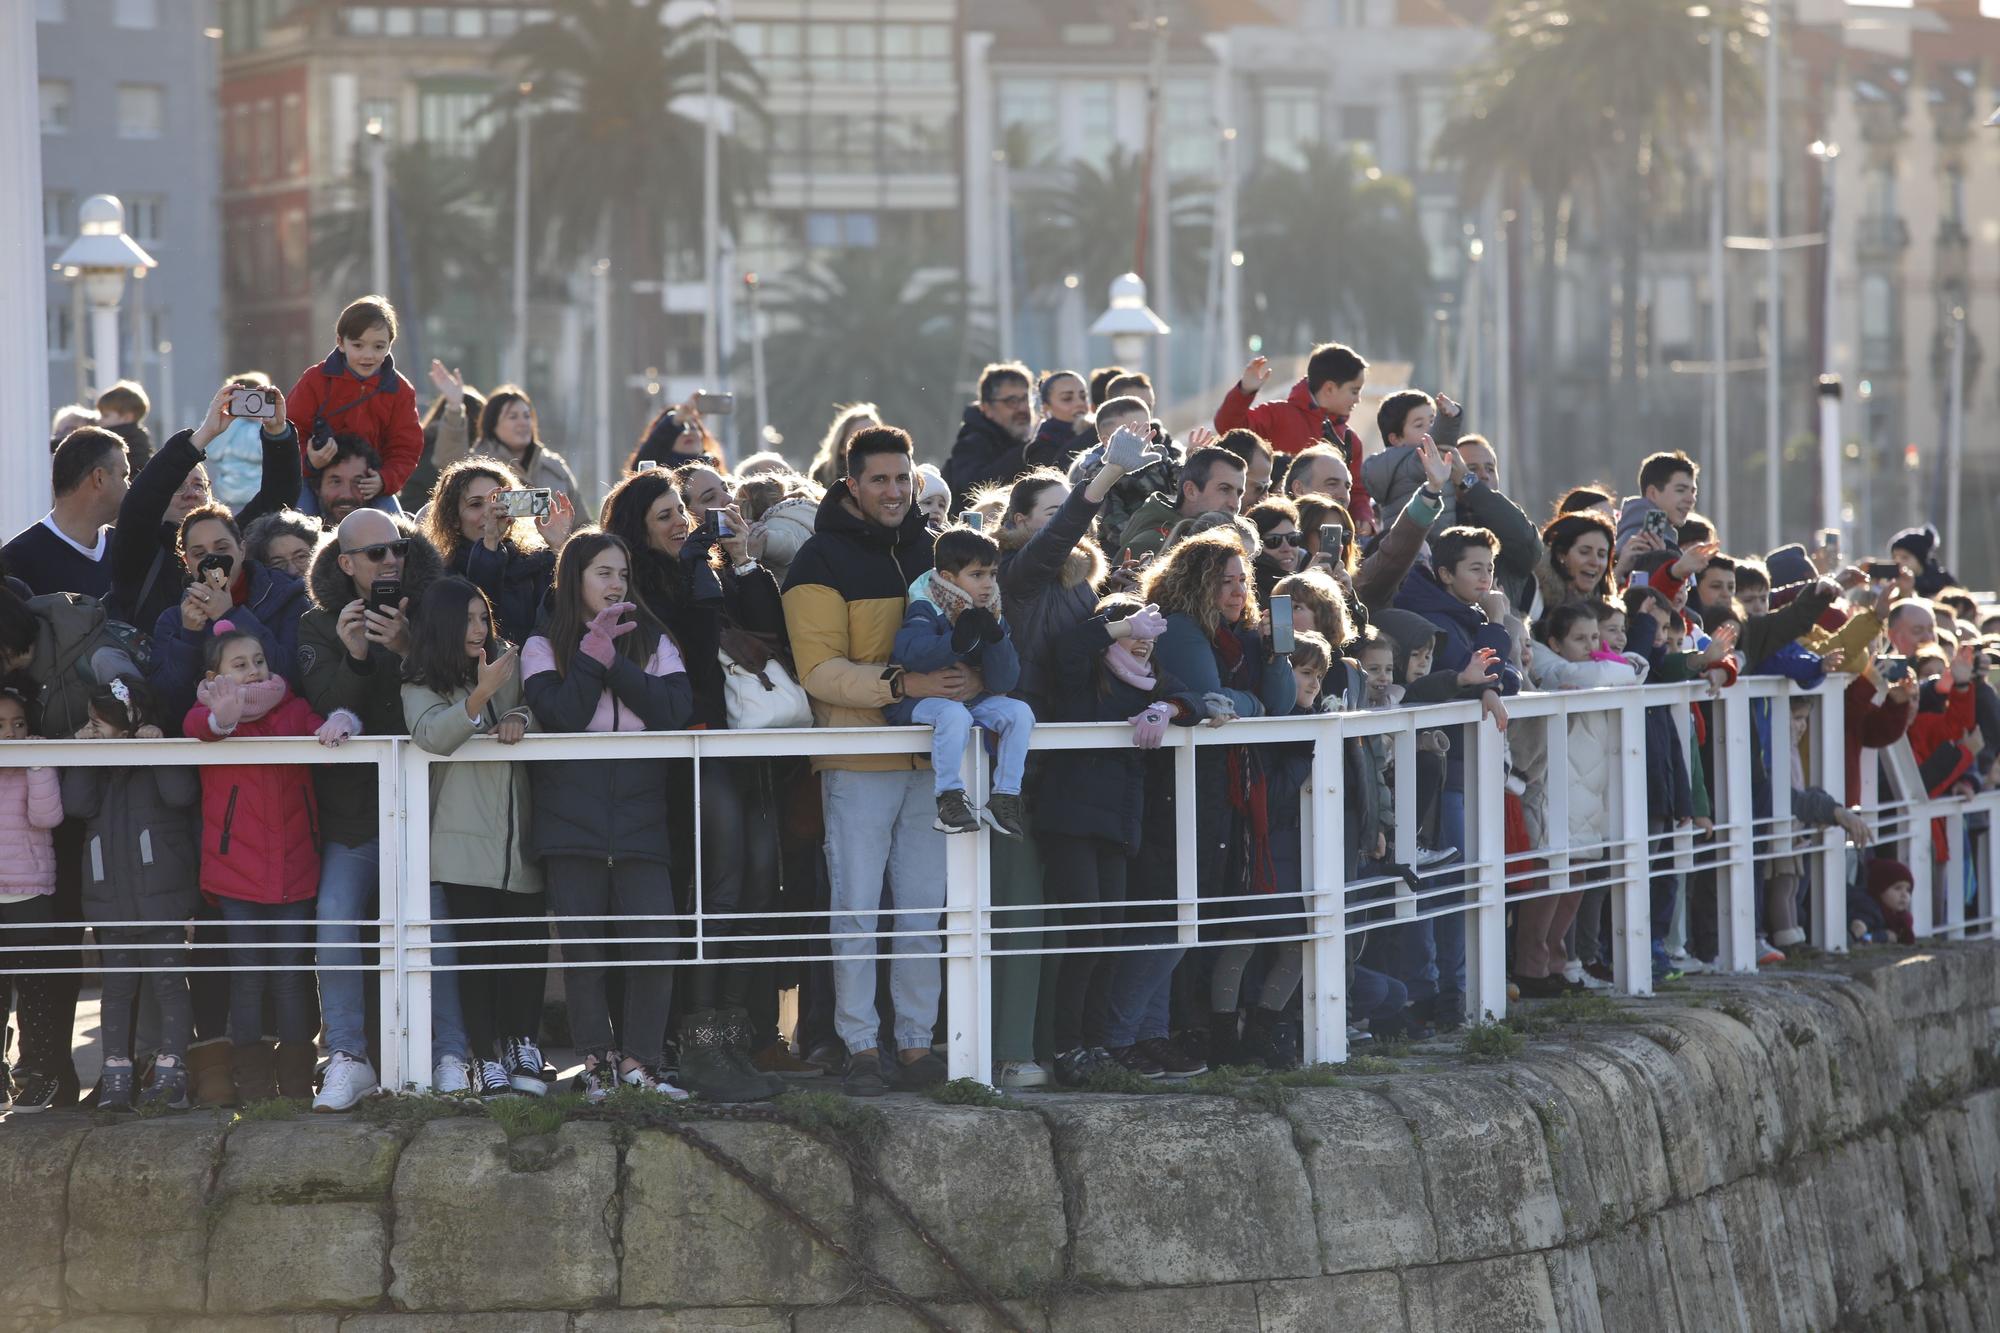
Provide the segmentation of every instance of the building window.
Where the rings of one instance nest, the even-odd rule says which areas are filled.
[[[428,6],[418,12],[418,26],[419,34],[426,37],[444,37],[449,35],[450,25],[450,12],[442,7]]]
[[[1080,86],[1076,91],[1076,110],[1075,159],[1100,166],[1107,162],[1116,143],[1116,112],[1114,88],[1109,82],[1095,82]]]
[[[344,7],[340,12],[346,32],[353,36],[375,36],[381,34],[382,16],[378,7],[366,5]]]
[[[277,128],[274,102],[266,100],[257,104],[253,126],[255,134],[255,163],[256,179],[268,182],[277,174]]]
[[[416,24],[414,11],[408,7],[393,6],[385,9],[383,16],[383,35],[394,37],[415,35]]]
[[[227,151],[230,178],[238,183],[250,181],[253,171],[252,153],[254,141],[250,118],[251,109],[247,103],[238,103],[231,110],[229,140]]]
[[[486,28],[484,11],[472,8],[462,8],[452,11],[452,36],[464,39],[475,39],[484,37]]]
[[[485,18],[488,36],[498,39],[502,39],[513,36],[520,28],[520,18],[518,13],[511,9],[495,9],[487,12]]]
[[[285,291],[301,291],[307,286],[307,268],[306,261],[307,239],[306,217],[302,210],[292,209],[284,213],[278,220],[278,247],[282,273],[282,283]]]
[[[159,244],[162,236],[162,216],[165,199],[159,195],[139,195],[125,198],[126,228],[129,235],[143,246],[151,247]]]
[[[302,100],[299,94],[285,94],[281,104],[279,119],[279,152],[284,174],[293,177],[304,173],[304,156]]]
[[[1965,206],[1965,179],[1963,170],[1955,166],[1946,170],[1942,221],[1949,227],[1962,232],[1964,228]]]
[[[160,86],[147,84],[119,84],[116,94],[118,137],[130,139],[155,139],[161,137],[164,127],[164,91]]]
[[[42,224],[45,242],[50,245],[66,245],[76,232],[76,199],[73,192],[65,190],[45,190],[43,195]]]
[[[1435,145],[1451,115],[1456,89],[1453,85],[1430,83],[1418,87],[1413,94],[1412,141],[1410,148],[1413,163],[1420,168],[1435,167]],[[1751,216],[1762,217],[1761,213],[1752,212]]]
[[[878,220],[875,214],[866,212],[811,212],[806,215],[806,244],[813,248],[873,249],[879,244]]]
[[[419,92],[419,138],[435,151],[452,156],[471,157],[491,135],[497,122],[495,118],[479,118],[491,98],[486,87],[469,88],[461,84],[439,87],[427,87]]]
[[[73,354],[73,340],[72,305],[68,299],[60,299],[52,292],[46,306],[46,319],[48,352],[52,359],[66,359]]]
[[[1868,173],[1866,181],[1864,216],[1871,218],[1893,218],[1898,216],[1896,178],[1894,165],[1885,164]]]
[[[1217,167],[1219,130],[1214,121],[1210,84],[1205,78],[1171,79],[1166,88],[1164,127],[1167,166],[1170,177],[1212,177]]]
[[[1001,80],[999,91],[999,121],[1004,143],[1010,135],[1017,140],[1027,160],[1012,164],[1017,167],[1035,166],[1048,161],[1055,156],[1059,139],[1059,122],[1056,85],[1051,79],[1010,79]]]
[[[44,134],[66,133],[71,126],[72,112],[72,87],[68,80],[43,79],[39,83],[40,127]]]
[[[1262,157],[1283,166],[1302,167],[1305,160],[1305,149],[1321,140],[1321,113],[1318,92],[1314,88],[1279,87],[1264,89],[1260,95]]]
[[[114,0],[114,25],[120,28],[144,30],[152,30],[158,27],[157,0]]]

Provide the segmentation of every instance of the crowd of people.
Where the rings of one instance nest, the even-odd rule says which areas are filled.
[[[54,422],[51,513],[0,548],[0,739],[184,737],[250,751],[239,764],[0,768],[0,1014],[17,1020],[0,1087],[18,1114],[82,1097],[71,1046],[87,925],[103,982],[101,1109],[299,1099],[338,1112],[379,1091],[373,1048],[381,812],[371,766],[264,763],[240,738],[399,736],[440,757],[479,737],[783,727],[929,727],[929,754],[451,763],[432,768],[433,1088],[470,1096],[546,1096],[559,1076],[543,1056],[552,937],[581,1088],[746,1102],[823,1075],[857,1097],[939,1083],[940,945],[947,839],[990,826],[992,904],[1011,941],[993,956],[993,1080],[1004,1087],[1087,1086],[1100,1071],[1183,1078],[1215,1065],[1297,1064],[1306,892],[1299,811],[1316,741],[1223,743],[1198,750],[1190,810],[1164,743],[1171,727],[1469,701],[1479,721],[1420,731],[1409,775],[1385,736],[1343,742],[1349,955],[1351,1037],[1421,1037],[1466,1021],[1465,916],[1394,914],[1398,893],[1421,893],[1426,911],[1466,901],[1468,727],[1494,728],[1504,747],[1511,990],[1530,1000],[1611,984],[1610,884],[1622,862],[1610,714],[1576,713],[1552,774],[1547,719],[1508,718],[1516,694],[1777,674],[1807,686],[1846,671],[1844,784],[1808,786],[1802,749],[1811,701],[1752,706],[1754,808],[1769,823],[1782,782],[1792,821],[1757,867],[1758,958],[1799,946],[1820,828],[1838,824],[1856,845],[1842,894],[1854,940],[1910,939],[1912,870],[1883,851],[1857,811],[1869,754],[1909,737],[1932,795],[1982,789],[2000,764],[2000,698],[1986,680],[1999,617],[1941,568],[1934,529],[1901,532],[1884,561],[1845,563],[1833,532],[1759,556],[1732,553],[1698,510],[1700,465],[1679,451],[1647,456],[1628,497],[1607,483],[1568,488],[1542,523],[1504,485],[1505,453],[1448,397],[1405,389],[1377,396],[1374,451],[1356,433],[1369,365],[1348,346],[1317,345],[1287,392],[1258,356],[1203,427],[1172,437],[1143,372],[988,366],[940,467],[867,402],[842,407],[804,470],[769,452],[730,465],[691,402],[659,413],[595,511],[517,385],[480,393],[434,362],[428,411],[394,363],[395,311],[371,296],[340,313],[334,350],[285,391],[261,373],[220,385],[202,422],[152,447],[144,390],[123,382]],[[1669,834],[1712,835],[1713,705],[1667,702],[1646,709],[1652,969],[1662,981],[1716,963],[1717,871],[1680,872]],[[1029,741],[1038,722],[1119,723],[1131,744],[1043,755]],[[1200,948],[1181,947],[1172,909],[1181,828],[1193,824]],[[681,916],[700,910],[711,962],[686,967]],[[991,783],[967,782],[973,738],[992,748]],[[780,1030],[779,995],[797,987],[796,1020]]]

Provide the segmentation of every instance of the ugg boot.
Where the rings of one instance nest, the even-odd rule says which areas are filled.
[[[234,1106],[238,1100],[238,1092],[232,1073],[232,1047],[226,1039],[213,1039],[196,1043],[189,1047],[185,1060],[195,1103],[207,1107]]]
[[[317,1050],[314,1041],[279,1042],[276,1053],[276,1078],[279,1095],[288,1099],[309,1101],[314,1097],[313,1077],[317,1064]]]
[[[261,1041],[233,1045],[231,1058],[233,1079],[239,1102],[244,1105],[273,1099],[279,1095],[276,1074],[276,1053],[273,1043]]]
[[[1239,1033],[1241,1018],[1238,1011],[1211,1012],[1209,1017],[1206,1055],[1209,1068],[1213,1069],[1242,1064],[1246,1055]]]
[[[770,1089],[765,1081],[771,1077],[751,1069],[739,1070],[730,1058],[730,1035],[728,1026],[715,1010],[704,1010],[687,1016],[680,1028],[680,1085],[705,1100],[722,1103],[748,1102],[767,1099],[783,1089]]]
[[[747,1009],[740,1007],[718,1009],[717,1013],[725,1028],[727,1056],[732,1066],[744,1075],[757,1079],[766,1090],[765,1096],[774,1097],[785,1091],[787,1084],[777,1074],[759,1069],[752,1057],[752,1046],[755,1030]]]

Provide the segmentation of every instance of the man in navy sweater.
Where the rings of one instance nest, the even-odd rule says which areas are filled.
[[[53,509],[41,521],[16,535],[0,551],[8,574],[26,584],[33,594],[74,593],[102,599],[109,590],[111,565],[108,558],[114,533],[113,525],[129,484],[131,470],[126,445],[118,435],[98,427],[82,427],[68,434],[55,450],[52,462]]]

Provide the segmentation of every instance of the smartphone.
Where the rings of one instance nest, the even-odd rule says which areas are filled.
[[[1907,678],[1910,673],[1910,667],[1907,661],[1900,658],[1892,658],[1884,661],[1880,671],[1881,677],[1886,683],[1895,684]]]
[[[1669,546],[1678,545],[1678,534],[1665,512],[1658,508],[1647,511],[1642,521],[1642,530],[1653,535]]]
[[[497,506],[502,514],[510,518],[546,518],[551,514],[553,492],[549,487],[518,490],[499,490],[492,493],[491,503]]]
[[[1901,565],[1892,561],[1870,561],[1864,569],[1871,581],[1882,582],[1894,581],[1901,574]]]
[[[728,537],[733,535],[723,511],[719,508],[711,508],[705,514],[704,521],[712,535],[718,539]]]
[[[400,579],[382,579],[378,578],[372,586],[367,596],[366,603],[367,609],[390,614],[396,610],[402,596]]]
[[[968,527],[975,531],[983,531],[985,517],[983,513],[975,510],[967,510],[959,515],[959,523],[963,526]]]
[[[698,391],[692,397],[692,403],[695,410],[703,416],[727,415],[733,413],[735,398],[733,393]]]
[[[643,472],[655,469],[659,467],[659,463],[654,460],[641,460],[636,463],[635,472]]]
[[[1270,614],[1272,625],[1272,646],[1274,654],[1285,655],[1293,651],[1295,644],[1293,621],[1292,600],[1290,595],[1278,594],[1270,598]]]
[[[228,415],[233,418],[261,420],[274,420],[277,414],[277,401],[274,392],[269,388],[240,386],[231,389],[227,409]]]
[[[1346,532],[1340,524],[1326,523],[1319,527],[1319,552],[1331,558],[1337,566],[1345,563],[1346,547]]]
[[[1841,549],[1841,534],[1838,529],[1829,528],[1820,530],[1818,537],[1820,548],[1838,559]]]

